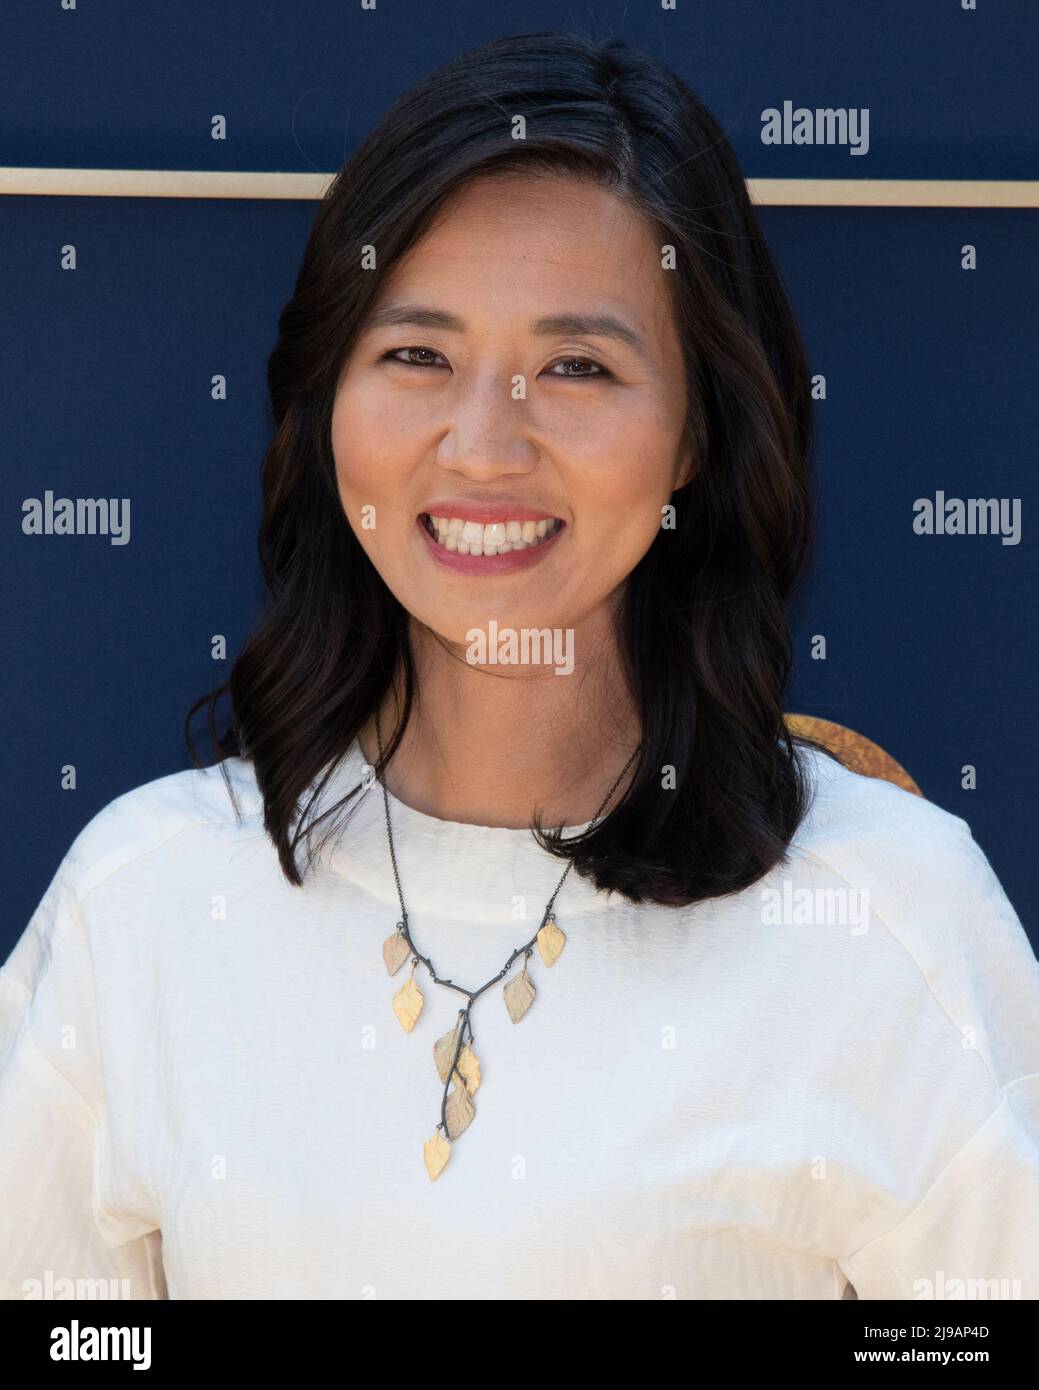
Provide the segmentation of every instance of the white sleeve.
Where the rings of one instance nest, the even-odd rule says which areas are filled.
[[[899,898],[913,918],[900,921],[893,903],[887,918],[923,973],[931,1003],[937,1003],[957,1028],[948,1030],[948,1051],[938,1058],[909,1041],[904,1092],[895,1098],[908,1144],[917,1144],[911,1163],[913,1183],[895,1223],[836,1262],[862,1299],[1039,1299],[1039,964],[1020,921],[966,823],[958,820],[914,881],[904,880]],[[961,1118],[968,1113],[980,1116],[965,1136]]]
[[[1004,1088],[1000,1102],[987,1121],[949,1161],[916,1207],[896,1226],[837,1262],[861,1299],[1039,1299],[1039,1073],[1016,1080]]]
[[[100,1061],[91,956],[71,880],[71,850],[0,972],[0,1299],[97,1297],[155,1299],[167,1297],[161,1258],[161,1235],[127,1219],[111,1196],[106,1173],[107,1152],[106,1097]]]

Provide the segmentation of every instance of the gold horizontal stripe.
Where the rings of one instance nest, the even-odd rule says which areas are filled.
[[[747,184],[753,201],[766,205],[1033,208],[1039,207],[1039,181],[874,179],[748,179]]]
[[[160,197],[178,198],[318,200],[333,176],[329,174],[257,172],[0,167],[0,194],[72,196]]]
[[[95,196],[317,200],[322,196],[334,174],[307,173],[0,167],[0,194],[43,196]],[[782,179],[758,178],[746,180],[752,201],[760,205],[1038,208],[1039,204],[1039,181],[874,179]]]

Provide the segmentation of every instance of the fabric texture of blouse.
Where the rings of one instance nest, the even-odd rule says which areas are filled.
[[[0,973],[0,1296],[246,1299],[642,1299],[1039,1298],[1039,966],[1022,926],[965,821],[922,799],[807,752],[816,797],[784,863],[744,892],[683,909],[632,905],[569,872],[555,905],[566,948],[551,969],[532,956],[533,1007],[513,1025],[497,984],[477,1000],[471,1017],[482,1074],[473,1119],[433,1183],[421,1155],[439,1120],[442,1094],[432,1044],[454,1026],[464,997],[414,973],[427,1001],[413,1032],[405,1035],[390,1005],[411,967],[388,976],[381,949],[400,917],[379,783],[367,790],[300,889],[287,884],[267,835],[250,762],[228,761],[245,819],[238,823],[218,768],[169,774],[114,799],[78,835]],[[413,941],[442,977],[476,990],[533,934],[566,864],[541,850],[527,831],[440,821],[389,797],[395,847]],[[366,764],[356,742],[320,800],[323,808],[357,784]]]

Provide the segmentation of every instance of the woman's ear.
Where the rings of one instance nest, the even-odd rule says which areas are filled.
[[[677,479],[673,490],[678,491],[692,480],[696,470],[691,446],[685,449],[682,454]]]

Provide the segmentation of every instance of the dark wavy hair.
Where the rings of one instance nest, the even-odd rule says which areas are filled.
[[[345,517],[335,478],[330,423],[339,374],[382,282],[453,192],[474,179],[511,169],[592,178],[640,211],[677,260],[669,279],[688,381],[687,437],[693,446],[694,477],[672,495],[676,528],[661,531],[628,578],[615,618],[616,645],[641,719],[642,746],[626,791],[613,810],[580,837],[545,830],[537,813],[530,824],[538,843],[604,891],[672,907],[738,892],[781,862],[810,801],[810,783],[798,744],[784,723],[783,700],[792,660],[784,605],[804,569],[811,541],[810,390],[805,351],[734,154],[712,114],[673,71],[627,43],[553,31],[503,37],[455,58],[403,94],[335,177],[319,206],[266,375],[274,432],[263,461],[259,556],[270,599],[223,684],[193,705],[184,723],[189,750],[199,768],[189,724],[203,705],[220,754],[250,758],[264,805],[264,823],[289,883],[302,885],[295,850],[320,824],[355,799],[361,783],[319,817],[309,815],[325,784],[402,671],[405,682],[401,718],[376,774],[390,762],[411,712],[416,678],[405,611],[372,565]],[[230,730],[217,737],[213,709],[228,690],[234,708]],[[361,271],[362,247],[378,248],[378,269]],[[526,139],[512,138],[516,114],[526,117]],[[671,766],[678,785],[662,792],[661,772]]]

